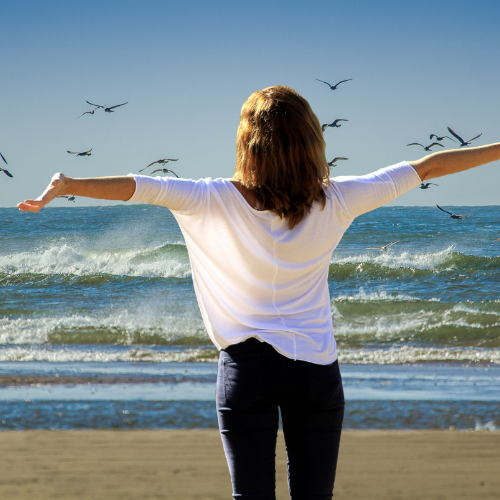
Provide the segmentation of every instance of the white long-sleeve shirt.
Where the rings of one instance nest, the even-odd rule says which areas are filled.
[[[167,207],[172,211],[184,235],[191,263],[194,288],[207,332],[217,348],[222,349],[253,336],[268,343],[285,356],[320,364],[330,364],[338,358],[332,324],[331,309],[327,278],[332,252],[355,217],[384,205],[419,184],[421,180],[411,165],[403,162],[363,176],[334,177],[326,190],[327,201],[324,209],[316,202],[307,217],[290,230],[287,221],[270,211],[253,209],[229,179],[210,179],[192,180],[134,175],[137,190],[129,201],[144,202]]]

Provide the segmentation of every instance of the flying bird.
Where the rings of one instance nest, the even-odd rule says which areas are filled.
[[[338,128],[342,125],[337,122],[344,121],[349,121],[346,119],[337,119],[332,122],[333,123],[328,124],[324,124],[322,125],[322,129],[323,133],[328,127],[333,127]]]
[[[169,162],[170,161],[178,161],[178,159],[161,159],[151,163],[147,166],[140,170],[138,171],[141,172],[153,165],[158,163],[163,165]]]
[[[178,179],[180,177],[174,172],[173,171],[166,168],[160,168],[162,169],[157,169],[151,172],[149,175],[152,175],[157,172],[167,173],[171,173],[175,175]]]
[[[91,155],[92,147],[90,150],[82,152],[73,152],[68,150],[67,152],[71,154],[76,154],[78,156],[89,156]]]
[[[433,140],[431,139],[436,138],[437,141],[441,141],[445,138],[447,138],[453,141],[453,142],[457,142],[455,140],[450,137],[445,135],[446,136],[439,136],[435,134],[431,134],[430,136],[430,140]]]
[[[56,197],[61,198],[67,198],[68,202],[69,201],[75,202],[75,196],[73,195],[61,195]]]
[[[128,100],[127,102],[117,105],[116,105],[109,107],[104,107],[104,111],[108,113],[114,112],[113,110],[118,107],[122,106],[128,103]]]
[[[396,240],[389,243],[384,246],[379,247],[379,246],[364,247],[367,249],[376,249],[382,252],[388,252],[389,247],[394,244],[402,240]]]
[[[337,166],[336,163],[337,161],[342,160],[348,160],[348,158],[342,157],[336,157],[330,162],[328,162],[328,164],[330,167],[334,167]]]
[[[470,217],[471,215],[472,214],[466,215],[458,215],[452,214],[452,213],[445,210],[438,205],[436,205],[438,209],[450,215],[450,218],[457,220],[461,220],[464,218]]]
[[[128,101],[124,103],[112,106],[109,107],[95,104],[88,101],[86,101],[89,105],[94,106],[95,106],[95,108],[92,112],[88,112],[88,113],[93,114],[93,112],[97,109],[101,108],[104,109],[105,112],[109,113],[114,112],[113,110],[118,107],[122,106],[128,103]]]
[[[414,145],[418,145],[424,148],[425,151],[431,151],[431,148],[436,145],[437,146],[445,147],[441,144],[436,142],[433,142],[433,143],[427,146],[425,146],[419,143],[413,143],[407,144],[407,146]]]
[[[465,141],[455,132],[449,127],[447,127],[450,133],[456,138],[457,138],[460,143],[460,147],[468,146],[472,141],[478,138],[483,134],[481,133],[478,135],[467,141]]]
[[[427,183],[423,183],[423,181],[419,187],[421,189],[429,189],[430,187],[430,185],[434,185],[438,186],[437,184],[429,182]]]
[[[338,84],[332,85],[328,83],[328,82],[317,79],[316,80],[326,84],[330,87],[331,90],[336,90],[339,84],[345,82],[352,80],[353,79],[342,80],[337,83]]]
[[[3,171],[7,176],[12,178],[13,176],[8,170],[1,168],[0,167],[0,172]]]
[[[97,106],[94,110],[85,112],[80,115],[77,119],[78,119],[85,114],[89,114],[93,115],[96,109],[98,109],[98,108]]]
[[[5,163],[5,164],[9,165],[8,164],[5,158],[1,152],[0,151],[0,156]]]
[[[495,238],[494,242],[499,241],[500,241],[500,238],[496,239]]]

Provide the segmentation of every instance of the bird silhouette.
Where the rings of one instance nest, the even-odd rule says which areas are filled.
[[[456,138],[457,138],[460,143],[460,147],[468,146],[472,141],[478,138],[483,134],[481,133],[478,135],[467,141],[465,141],[455,132],[449,127],[447,127],[450,133]]]
[[[5,164],[9,165],[8,164],[5,158],[1,152],[0,151],[0,156],[5,163]]]
[[[65,198],[69,201],[75,202],[75,196],[73,195],[61,195],[56,197],[61,198]]]
[[[336,166],[336,162],[340,160],[348,160],[348,158],[342,157],[336,157],[330,162],[328,162],[328,164],[330,167],[334,167]]]
[[[461,220],[464,218],[470,217],[471,215],[472,214],[466,215],[457,215],[445,210],[438,205],[436,205],[438,209],[450,215],[450,218],[457,220]]]
[[[387,252],[390,246],[402,240],[395,240],[383,246],[377,246],[365,247],[365,249],[376,249],[382,252]]]
[[[82,152],[73,152],[68,150],[67,153],[72,154],[76,154],[78,156],[89,156],[91,155],[92,147],[90,150]]]
[[[316,80],[326,84],[330,87],[331,90],[336,90],[339,84],[345,82],[352,80],[353,79],[348,79],[339,81],[337,84],[333,85],[332,85],[329,83],[328,82],[317,79]]]
[[[147,166],[140,170],[138,171],[140,172],[144,171],[146,169],[155,164],[161,164],[163,165],[169,162],[170,161],[178,161],[178,159],[161,159],[151,163]]]
[[[104,109],[105,112],[109,113],[114,112],[113,110],[118,107],[122,106],[128,103],[128,101],[124,103],[108,107],[107,106],[99,105],[86,101],[89,105],[94,106],[95,106],[95,108],[92,112],[88,112],[88,113],[93,114],[93,112],[97,109],[101,108]]]
[[[328,127],[333,127],[338,128],[342,125],[337,122],[344,121],[349,121],[346,119],[337,119],[332,122],[333,123],[328,124],[324,124],[322,125],[322,129],[323,133]]]
[[[94,108],[94,110],[85,112],[80,115],[77,119],[78,119],[85,114],[89,114],[93,115],[94,114],[96,109],[98,109],[98,107]]]
[[[3,168],[0,168],[0,171],[3,171],[7,176],[12,178],[13,176],[9,171]]]
[[[116,105],[109,107],[105,107],[104,110],[105,112],[110,113],[114,112],[113,110],[128,103],[128,100],[127,102],[117,105]]]
[[[438,186],[437,184],[429,182],[427,183],[423,183],[423,181],[419,187],[421,189],[429,189],[430,187],[430,185],[434,185]]]
[[[437,141],[441,141],[445,138],[447,138],[453,141],[453,142],[457,142],[455,140],[450,137],[445,135],[446,136],[439,136],[435,134],[430,134],[430,139],[431,141],[434,137]]]
[[[174,172],[173,171],[166,168],[160,168],[162,169],[157,169],[151,172],[149,175],[152,175],[157,172],[167,173],[171,173],[175,175],[178,179],[180,177]]]
[[[418,145],[424,148],[425,151],[431,151],[431,148],[436,145],[437,146],[445,147],[441,144],[436,142],[433,142],[433,143],[427,146],[425,146],[419,143],[413,143],[407,144],[407,146],[414,145]]]

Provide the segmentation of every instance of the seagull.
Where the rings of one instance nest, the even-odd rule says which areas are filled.
[[[0,167],[0,172],[3,171],[7,176],[12,178],[13,176],[8,170],[1,168]]]
[[[124,103],[117,105],[109,107],[95,104],[88,101],[86,101],[89,105],[94,106],[95,106],[95,108],[92,112],[88,112],[88,113],[93,114],[93,111],[100,108],[104,109],[105,112],[109,113],[114,112],[113,109],[124,105],[128,103],[128,101]]]
[[[348,158],[342,157],[336,157],[330,162],[328,162],[328,165],[331,167],[337,167],[336,162],[340,160],[348,160]]]
[[[459,140],[460,144],[460,147],[468,146],[472,141],[478,138],[483,134],[481,133],[478,135],[467,141],[465,141],[449,127],[447,127],[450,133]]]
[[[8,164],[5,158],[1,152],[0,151],[0,156],[5,163],[5,164],[9,165]]]
[[[430,187],[430,185],[434,185],[438,186],[437,184],[429,182],[427,183],[423,183],[423,181],[419,187],[421,189],[429,189]]]
[[[394,244],[402,240],[396,240],[389,243],[384,246],[378,247],[379,246],[365,247],[367,249],[376,249],[381,251],[382,252],[388,252],[389,247]]]
[[[349,121],[346,119],[337,119],[332,122],[333,123],[328,124],[324,124],[322,125],[322,129],[323,133],[328,127],[333,127],[337,128],[341,127],[341,124],[338,124],[338,122],[343,121]]]
[[[161,159],[151,163],[147,166],[140,170],[138,171],[141,172],[143,171],[156,163],[164,165],[170,161],[178,161],[178,159]]]
[[[78,156],[89,156],[91,155],[92,147],[90,150],[82,152],[78,152],[66,151],[71,154],[76,154]]]
[[[336,90],[339,84],[344,82],[352,80],[352,79],[343,80],[338,82],[336,85],[332,85],[325,81],[324,81],[317,79],[316,80],[326,84],[330,87],[331,90]]]
[[[414,145],[418,145],[424,148],[425,151],[431,151],[431,148],[436,145],[438,146],[445,147],[441,144],[436,142],[433,142],[433,143],[427,146],[425,146],[419,143],[413,143],[407,144],[407,146]]]
[[[494,242],[500,241],[500,238],[496,239],[495,238]]]
[[[157,169],[151,172],[149,175],[152,175],[157,172],[167,173],[171,173],[175,175],[178,179],[180,177],[174,172],[173,171],[166,168],[160,168],[162,169]]]
[[[75,196],[73,195],[61,195],[56,197],[63,198],[67,198],[68,202],[69,201],[75,202]]]
[[[439,209],[444,212],[449,214],[452,219],[461,220],[464,218],[470,217],[471,215],[472,214],[466,215],[456,215],[443,209],[438,205],[436,205],[438,209]]]
[[[433,140],[431,139],[436,138],[437,141],[441,141],[445,138],[447,138],[453,141],[453,142],[457,142],[455,140],[450,137],[445,135],[446,136],[438,136],[435,134],[431,134],[430,136],[430,140]]]
[[[77,119],[78,119],[85,114],[89,114],[93,115],[96,109],[98,109],[98,107],[97,107],[95,108],[93,109],[95,110],[85,112],[80,115]]]
[[[124,103],[117,105],[109,107],[104,107],[104,111],[108,113],[114,112],[113,109],[124,105],[128,103],[128,101],[125,103]]]

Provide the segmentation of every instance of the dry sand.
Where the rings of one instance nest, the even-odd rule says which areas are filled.
[[[218,432],[209,430],[111,431],[40,431],[0,432],[0,499],[91,499],[96,500],[135,499],[231,499],[230,481]],[[500,499],[500,432],[416,431],[347,431],[343,433],[334,499],[386,499]],[[286,461],[283,440],[280,434],[277,455],[277,499],[289,499],[286,484]]]

